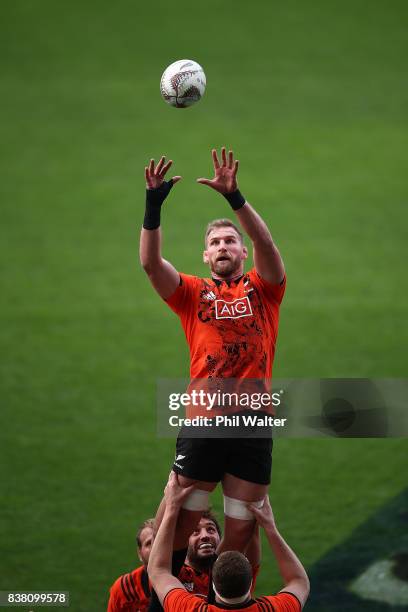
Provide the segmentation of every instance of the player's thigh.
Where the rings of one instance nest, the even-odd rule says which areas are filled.
[[[223,494],[227,497],[246,502],[258,501],[263,499],[267,493],[268,488],[268,484],[260,484],[244,480],[231,474],[225,474],[222,483]]]
[[[252,537],[254,528],[254,518],[246,506],[250,502],[261,503],[267,492],[270,479],[272,460],[272,440],[246,439],[234,439],[229,442],[229,453],[227,470],[222,479],[225,512],[224,537],[218,552],[234,549],[244,552]]]
[[[235,438],[228,441],[228,458],[226,462],[223,480],[223,487],[233,492],[236,486],[244,496],[256,494],[267,490],[262,488],[252,487],[250,484],[268,486],[271,480],[272,462],[272,455],[273,441],[271,437],[248,438]],[[246,501],[250,501],[255,498],[244,497]]]
[[[220,553],[227,550],[237,550],[244,553],[254,533],[254,519],[251,513],[247,508],[247,503],[252,502],[261,502],[267,493],[268,485],[264,485],[242,480],[230,474],[226,474],[222,482],[224,498],[224,536],[218,551]]]
[[[178,474],[178,481],[182,487],[187,487],[194,484],[196,489],[212,492],[216,487],[219,482],[211,482],[199,480]]]

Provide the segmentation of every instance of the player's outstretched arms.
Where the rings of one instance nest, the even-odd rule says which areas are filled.
[[[239,191],[236,177],[240,161],[234,159],[233,151],[229,151],[227,156],[226,149],[222,146],[221,153],[221,164],[215,149],[211,150],[215,175],[213,179],[199,178],[197,182],[207,185],[223,195],[228,201],[235,212],[241,225],[250,238],[253,244],[255,268],[261,277],[274,284],[278,284],[283,280],[285,272],[283,262],[278,249],[274,243],[270,232],[266,224],[261,217],[245,199]]]
[[[249,503],[248,507],[253,513],[257,521],[264,529],[269,543],[278,565],[279,571],[284,583],[284,587],[281,591],[292,593],[300,602],[303,607],[308,597],[310,589],[309,579],[301,562],[277,530],[272,510],[268,496],[266,496],[262,508],[257,508]]]
[[[180,180],[182,176],[175,176],[168,181],[163,180],[172,163],[172,159],[166,163],[163,155],[155,168],[154,159],[150,160],[149,166],[145,167],[146,191],[146,207],[140,242],[140,261],[153,286],[162,298],[166,299],[171,296],[179,285],[180,279],[178,272],[169,262],[162,258],[161,251],[161,239],[160,218],[162,205],[174,184]]]

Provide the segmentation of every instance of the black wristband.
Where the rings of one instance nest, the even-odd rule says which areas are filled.
[[[171,178],[168,182],[164,181],[160,187],[153,189],[146,189],[146,204],[143,228],[150,230],[157,229],[160,225],[161,207],[165,199],[173,186],[173,181]]]
[[[223,194],[231,206],[234,211],[238,210],[243,207],[246,201],[239,190],[237,189],[236,191],[229,193],[227,193]]]

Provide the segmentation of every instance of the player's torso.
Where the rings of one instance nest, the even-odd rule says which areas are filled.
[[[185,330],[190,347],[191,361],[191,377],[196,378],[263,378],[270,377],[272,363],[275,346],[278,310],[274,311],[273,305],[267,303],[248,273],[237,281],[217,283],[209,279],[200,279],[200,283],[195,293],[189,328]]]
[[[208,593],[209,579],[208,573],[204,572],[198,572],[188,565],[184,564],[180,572],[178,577],[181,582],[188,592],[197,595],[201,595],[206,597]]]

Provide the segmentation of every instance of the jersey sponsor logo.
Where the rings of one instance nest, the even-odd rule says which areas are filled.
[[[234,318],[239,318],[249,316],[253,316],[252,308],[247,295],[246,297],[236,299],[231,302],[227,302],[223,300],[215,300],[216,314],[216,319]]]
[[[180,454],[176,456],[175,461],[180,461],[185,458],[185,456]]]

